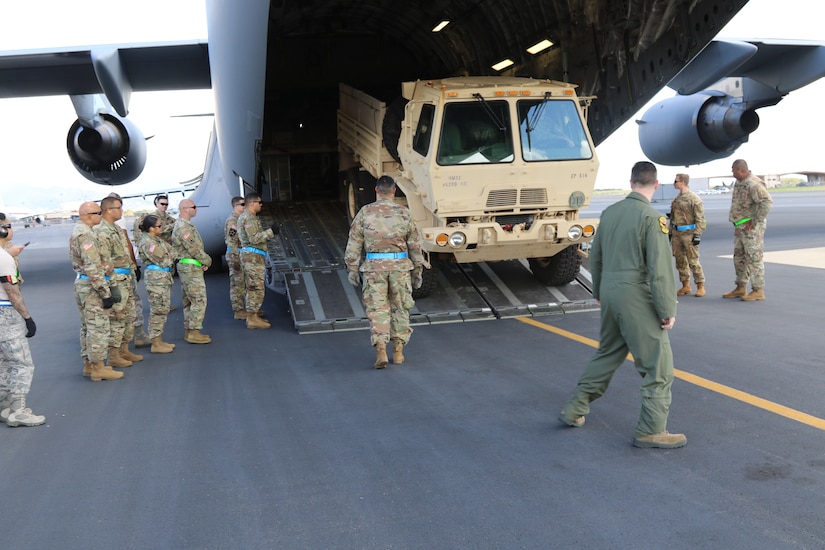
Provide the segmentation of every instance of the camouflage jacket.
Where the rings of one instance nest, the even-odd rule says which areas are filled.
[[[772,205],[772,199],[764,183],[761,179],[753,175],[750,175],[743,180],[737,180],[733,188],[731,200],[731,205],[729,217],[730,222],[734,223],[745,218],[750,218],[756,222],[764,222]]]
[[[93,227],[100,241],[99,250],[105,262],[109,262],[114,268],[127,268],[132,269],[132,256],[130,252],[131,246],[122,229],[115,224],[102,219],[99,224]]]
[[[172,233],[176,219],[167,213],[161,213],[158,208],[155,211],[138,216],[134,221],[132,233],[132,239],[137,247],[140,245],[140,241],[146,234],[139,228],[145,218],[150,214],[159,218],[162,228],[160,238],[171,244]]]
[[[241,245],[238,233],[238,222],[239,216],[233,213],[225,222],[225,242],[228,250],[232,252],[237,253]]]
[[[264,230],[259,218],[255,215],[246,210],[238,218],[238,236],[241,247],[254,247],[263,250],[267,250],[266,240],[274,237],[274,232],[270,229]]]
[[[139,254],[144,265],[155,265],[166,268],[172,266],[176,258],[175,252],[171,245],[161,238],[146,234],[141,242],[139,249]]]
[[[671,208],[671,223],[674,227],[695,224],[696,228],[691,231],[691,234],[700,234],[705,231],[707,224],[704,214],[704,210],[702,200],[696,194],[689,190],[684,191],[686,192],[681,193],[672,201]]]
[[[102,298],[110,296],[109,284],[105,276],[111,273],[111,265],[106,262],[100,251],[96,232],[93,228],[83,223],[77,223],[69,240],[69,254],[73,269],[77,274],[87,276],[91,285]]]
[[[180,218],[175,223],[172,234],[172,242],[178,258],[191,258],[197,260],[207,267],[211,266],[212,260],[210,256],[205,253],[203,242],[201,237],[195,226],[190,221]]]
[[[424,260],[421,250],[420,236],[409,209],[391,199],[380,199],[363,207],[353,220],[350,230],[345,255],[345,260],[348,270],[356,270],[360,267],[360,271],[378,271],[387,270],[408,271],[423,264]],[[381,253],[383,252],[407,252],[407,257],[403,259],[367,259],[361,264],[363,253]]]

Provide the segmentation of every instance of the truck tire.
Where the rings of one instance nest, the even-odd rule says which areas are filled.
[[[436,288],[437,283],[436,276],[436,268],[435,259],[431,258],[431,269],[424,268],[422,275],[422,286],[418,289],[413,289],[412,294],[413,299],[417,299],[424,298],[430,295],[432,291]]]
[[[382,122],[382,136],[385,147],[391,156],[396,162],[401,163],[398,151],[398,144],[401,133],[405,107],[409,100],[402,97],[398,97],[387,104],[385,116]]]
[[[532,258],[528,259],[529,265],[534,277],[544,285],[553,286],[558,286],[570,283],[577,277],[580,271],[581,263],[581,257],[578,253],[578,245],[571,245],[554,256],[542,258]]]

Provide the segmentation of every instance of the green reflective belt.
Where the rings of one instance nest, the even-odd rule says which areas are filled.
[[[195,259],[189,258],[181,258],[178,263],[184,264],[188,264],[195,265],[201,267],[202,267],[203,264],[199,261]]]
[[[744,218],[733,223],[734,226],[739,226],[752,220],[750,219],[752,218]]]

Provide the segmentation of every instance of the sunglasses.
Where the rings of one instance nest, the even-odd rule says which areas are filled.
[[[157,204],[159,204],[159,206],[168,206],[169,203],[168,202],[166,203],[161,202]]]

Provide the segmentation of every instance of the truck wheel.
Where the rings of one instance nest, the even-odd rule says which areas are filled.
[[[344,178],[345,182],[346,206],[348,221],[350,225],[360,209],[364,205],[363,198],[363,190],[361,189],[358,170],[353,169],[346,172]]]
[[[418,289],[413,289],[412,294],[413,299],[417,299],[426,297],[430,295],[437,285],[436,276],[436,269],[435,260],[431,258],[431,263],[432,267],[429,269],[424,268],[422,275],[422,286]]]
[[[578,253],[578,245],[573,245],[568,247],[552,257],[538,258],[532,258],[528,260],[530,268],[534,277],[544,285],[553,286],[559,286],[572,282],[580,272],[581,262],[581,257]]]

